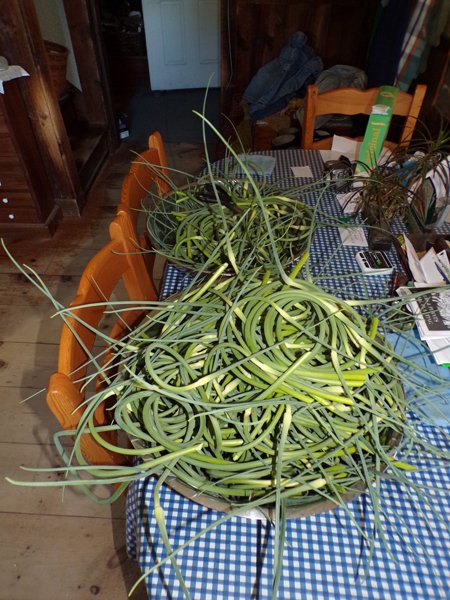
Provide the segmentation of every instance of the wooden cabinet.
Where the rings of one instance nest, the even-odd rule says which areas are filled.
[[[47,230],[50,234],[54,231],[58,219],[61,215],[61,210],[55,203],[42,158],[36,147],[36,142],[20,92],[15,81],[11,81],[5,84],[7,94],[0,96],[0,230],[3,235],[13,232],[18,233],[34,230]],[[10,114],[21,114],[21,119],[17,122],[11,122]]]
[[[59,216],[79,216],[85,204],[87,192],[105,161],[118,144],[118,134],[110,99],[99,31],[97,0],[66,0],[60,5],[64,7],[80,81],[80,91],[72,87],[71,105],[77,121],[69,128],[65,116],[64,99],[58,97],[54,89],[48,57],[33,0],[0,0],[0,55],[5,57],[10,65],[21,65],[30,76],[4,82],[5,94],[0,96],[0,228],[0,235],[19,234],[31,234],[38,229],[52,234]]]

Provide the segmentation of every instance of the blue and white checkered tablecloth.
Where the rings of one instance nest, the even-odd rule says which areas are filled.
[[[288,520],[282,577],[277,598],[281,600],[346,600],[351,599],[392,600],[396,599],[421,600],[450,598],[450,473],[447,463],[430,463],[421,455],[417,462],[419,469],[409,474],[410,483],[426,487],[429,505],[419,499],[412,486],[407,490],[394,481],[383,481],[380,492],[382,502],[385,542],[377,536],[370,561],[360,533],[345,510],[341,508],[314,516]],[[264,600],[271,597],[274,538],[273,528],[268,522],[232,517],[184,549],[176,558],[193,600]],[[127,548],[129,556],[137,560],[143,573],[166,555],[153,512],[154,477],[134,481],[130,486],[127,501]],[[172,547],[176,548],[222,516],[219,512],[208,509],[184,498],[164,485],[160,493]],[[320,227],[316,233],[310,260],[327,274],[359,272],[354,257],[357,247],[343,248],[336,227]],[[288,188],[299,183],[290,170],[290,165],[309,165],[315,178],[322,174],[322,161],[318,152],[287,150],[276,152],[277,163],[272,177]],[[145,578],[149,598],[177,600],[184,597],[172,566],[168,563]],[[361,290],[361,277],[330,281],[330,287],[336,291],[339,286],[356,294],[385,294],[390,284],[390,276],[365,277],[367,288]],[[348,503],[349,512],[360,522],[362,530],[370,532],[374,524],[374,514],[368,492]],[[169,265],[161,295],[166,296],[185,287],[191,276]],[[450,429],[421,424],[417,427],[431,442],[445,449]],[[342,211],[332,194],[327,194],[321,201],[330,213],[338,217]],[[324,270],[332,248],[339,249],[331,265]]]
[[[383,506],[384,531],[389,551],[380,538],[376,539],[367,574],[368,552],[362,542],[362,538],[346,511],[341,508],[314,516],[288,520],[287,526],[282,578],[277,598],[281,600],[392,600],[401,598],[411,600],[445,599],[450,597],[450,538],[448,518],[450,507],[450,472],[446,468],[421,462],[421,470],[408,476],[412,482],[427,487],[430,505],[423,504],[411,488],[409,495],[396,483],[384,481],[380,490]],[[274,550],[273,529],[268,522],[232,517],[190,545],[178,555],[178,562],[193,600],[265,600],[271,597],[272,573]],[[127,549],[130,557],[138,560],[143,573],[166,555],[159,531],[152,513],[155,478],[135,481],[130,487],[127,500]],[[203,507],[162,486],[161,503],[166,515],[166,525],[174,549],[221,517],[221,513]],[[171,565],[167,564],[146,577],[148,598],[179,600],[183,595]],[[367,493],[346,505],[365,531],[370,532],[373,525],[373,512]],[[444,446],[446,442],[435,427],[425,426],[427,437],[432,442]]]
[[[317,193],[301,196],[300,199],[315,208],[317,207],[332,218],[328,219],[321,214],[317,214],[317,226],[310,254],[311,273],[323,287],[337,294],[343,289],[347,298],[353,295],[355,297],[367,296],[372,297],[385,296],[391,287],[392,275],[362,277],[355,259],[356,252],[364,247],[343,246],[337,223],[343,212],[333,192],[329,191],[321,194]],[[291,189],[302,184],[311,183],[312,179],[295,177],[291,170],[291,166],[309,166],[315,179],[322,177],[324,165],[319,151],[290,149],[279,151],[269,151],[260,153],[276,155],[276,163],[271,176],[264,179],[269,183],[277,183],[281,189]],[[184,288],[190,280],[190,274],[168,265],[162,295],[168,295]],[[402,271],[394,247],[387,254],[397,270]],[[393,225],[394,233],[403,232],[402,224],[398,219]],[[442,233],[450,233],[450,225],[445,225],[442,229]],[[220,173],[225,162],[220,161],[216,172]],[[335,275],[344,275],[338,279]]]

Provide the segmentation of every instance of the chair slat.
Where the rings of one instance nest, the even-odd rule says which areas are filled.
[[[113,293],[122,281],[128,298],[134,301],[157,300],[157,294],[144,262],[142,254],[135,252],[131,253],[121,237],[114,238],[94,256],[83,271],[76,295],[70,305],[74,316],[67,319],[62,328],[59,350],[58,371],[50,377],[47,395],[48,406],[64,429],[74,429],[78,424],[84,408],[82,404],[85,397],[84,386],[90,363],[97,351],[94,347],[97,341],[96,331],[99,327]],[[121,464],[124,457],[108,452],[87,434],[83,436],[82,450],[86,459],[93,464]],[[113,329],[112,337],[117,338],[124,336],[142,316],[143,310],[141,306],[139,310],[130,309],[121,315]],[[96,425],[109,424],[109,413],[102,403],[95,412]],[[113,230],[123,231],[122,215],[118,215],[111,225]],[[98,360],[98,368],[102,368],[105,359],[102,355]],[[114,441],[116,436],[112,434],[104,436],[109,441]],[[112,367],[104,368],[107,376]]]
[[[304,149],[330,149],[332,144],[332,137],[314,141],[315,120],[317,116],[333,114],[350,116],[360,114],[370,115],[376,97],[378,92],[378,88],[371,88],[367,90],[361,90],[354,88],[339,88],[319,94],[317,85],[308,85],[305,101],[304,116],[302,127],[302,135],[301,144]],[[393,114],[406,118],[398,143],[388,139],[385,144],[392,148],[397,145],[408,146],[412,137],[419,115],[426,92],[427,86],[420,84],[416,87],[414,94],[398,91],[393,109]]]

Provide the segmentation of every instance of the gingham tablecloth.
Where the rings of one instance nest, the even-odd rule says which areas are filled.
[[[408,491],[395,482],[383,481],[381,488],[385,542],[377,536],[370,561],[360,533],[345,510],[341,508],[315,516],[289,520],[287,526],[282,576],[277,599],[282,600],[415,599],[450,599],[450,470],[444,462],[432,463],[421,455],[417,460],[418,470],[409,474],[410,481],[427,489],[428,504],[424,504],[410,487]],[[267,522],[233,517],[190,545],[179,554],[177,560],[193,600],[264,600],[271,597],[272,571],[274,547],[272,526]],[[337,292],[340,288],[357,296],[364,294],[385,294],[391,283],[390,276],[366,277],[361,287],[361,277],[331,278],[335,274],[359,272],[354,257],[357,247],[342,247],[336,227],[318,228],[311,251],[311,263],[315,265],[313,273],[322,277],[322,283]],[[154,478],[145,478],[131,483],[127,500],[127,550],[130,558],[137,559],[143,574],[166,555],[157,524],[153,516],[153,500]],[[221,513],[202,507],[163,486],[160,494],[172,547],[176,548],[221,517]],[[315,177],[321,177],[323,166],[319,152],[286,150],[274,153],[277,159],[272,178],[287,187],[309,181],[293,177],[290,166],[309,165]],[[149,598],[177,600],[184,597],[172,566],[168,563],[145,578]],[[374,514],[368,493],[364,493],[346,506],[364,530],[370,532],[374,524]],[[184,288],[191,276],[169,265],[161,294],[165,296]],[[450,433],[450,428],[423,424],[417,428],[433,443],[444,449],[447,442],[444,432]],[[329,193],[319,200],[331,214],[339,218],[341,210],[333,195]],[[397,264],[395,255],[391,253],[390,259]]]

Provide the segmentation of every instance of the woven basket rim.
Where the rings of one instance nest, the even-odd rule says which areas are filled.
[[[53,54],[58,54],[66,56],[69,53],[68,48],[58,43],[48,40],[44,40],[44,44],[46,48],[47,52],[49,52]]]

